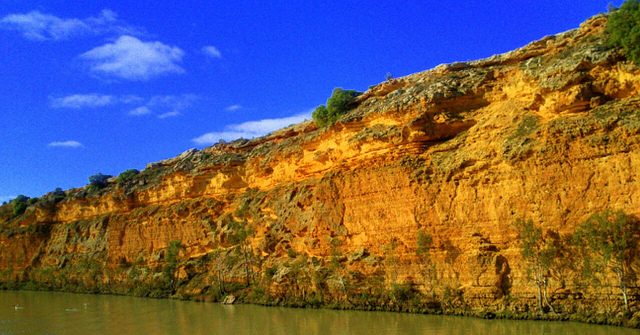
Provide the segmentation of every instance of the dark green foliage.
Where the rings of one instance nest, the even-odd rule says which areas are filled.
[[[436,285],[436,273],[437,273],[435,265],[431,258],[431,254],[430,250],[433,245],[433,239],[431,235],[422,229],[418,231],[417,240],[417,244],[416,253],[419,258],[420,262],[421,273],[423,277],[424,282],[430,286],[428,286],[432,291]]]
[[[433,241],[432,237],[428,233],[423,230],[419,230],[418,232],[417,241],[417,248],[416,252],[419,256],[428,258],[429,257],[430,249],[433,243]]]
[[[328,125],[329,123],[329,113],[327,109],[324,105],[320,105],[322,106],[317,107],[312,114],[313,119],[319,127],[324,127]]]
[[[121,185],[130,181],[136,176],[140,173],[137,169],[128,169],[120,174],[116,179],[118,184]]]
[[[13,212],[13,216],[16,217],[23,214],[26,210],[26,209],[29,205],[29,202],[30,198],[26,196],[22,195],[18,195],[15,199],[12,200]]]
[[[65,191],[58,187],[53,191],[52,191],[39,198],[33,198],[29,201],[37,207],[44,210],[51,211],[55,210],[57,204],[65,199],[67,195]],[[33,200],[37,200],[34,202]]]
[[[102,174],[103,173],[98,173],[89,177],[89,181],[90,185],[98,188],[99,189],[103,188],[107,186],[108,179],[112,177],[113,176]]]
[[[233,233],[228,237],[230,242],[234,244],[241,254],[245,272],[246,287],[250,287],[253,275],[252,267],[253,257],[253,253],[248,238],[254,235],[255,231],[245,222],[240,222],[232,221],[229,226]]]
[[[66,195],[66,193],[59,187],[52,192],[48,195],[48,199],[54,202],[55,203],[57,203],[65,199]]]
[[[177,268],[178,264],[178,260],[179,252],[182,246],[181,241],[177,240],[172,240],[166,250],[165,259],[165,265],[163,271],[166,282],[169,289],[173,290],[175,284],[174,281],[174,274]]]
[[[404,303],[410,300],[418,293],[414,290],[410,284],[392,284],[391,291],[391,296],[394,301],[400,303]]]
[[[616,47],[620,47],[624,50],[627,57],[635,63],[640,65],[640,0],[626,0],[619,9],[615,10],[610,13],[606,30],[608,34],[608,40],[609,44]]]
[[[326,107],[323,105],[320,106],[313,112],[312,117],[318,126],[323,127],[332,125],[344,114],[355,107],[355,98],[362,93],[352,90],[344,90],[340,88],[335,88],[331,96],[326,103]]]
[[[254,230],[245,222],[238,222],[234,220],[229,223],[229,229],[232,231],[228,235],[228,241],[233,244],[241,244],[247,241],[247,238],[254,234]]]
[[[341,115],[345,113],[352,108],[354,103],[355,99],[360,93],[354,90],[344,90],[340,88],[335,88],[333,92],[331,97],[327,101],[327,109],[330,115],[336,114],[337,115]]]
[[[595,281],[606,280],[606,272],[611,271],[616,275],[626,310],[629,310],[627,288],[635,281],[639,258],[638,251],[640,244],[640,227],[637,219],[620,211],[605,210],[590,217],[576,229],[573,238],[574,243],[582,253],[583,265],[583,275]]]
[[[515,226],[518,232],[521,249],[521,253],[524,259],[527,260],[534,258],[536,258],[540,255],[544,254],[542,251],[543,247],[542,242],[542,230],[538,227],[535,226],[532,220],[524,220],[520,219],[516,221]]]

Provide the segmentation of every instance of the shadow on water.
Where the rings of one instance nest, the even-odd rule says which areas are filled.
[[[245,305],[225,306],[216,304],[169,300],[158,300],[116,296],[85,295],[49,292],[24,292],[0,291],[0,334],[112,334],[117,335],[140,334],[252,334],[466,334],[580,334],[609,335],[636,334],[637,330],[566,322],[544,322],[495,320],[394,313],[275,308]]]

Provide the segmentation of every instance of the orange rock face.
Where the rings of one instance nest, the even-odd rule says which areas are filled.
[[[228,291],[224,283],[259,283],[270,296],[297,295],[308,298],[312,292],[322,292],[325,301],[385,290],[400,284],[472,307],[504,305],[507,297],[516,307],[534,303],[535,287],[528,278],[513,222],[523,217],[546,229],[568,235],[591,214],[610,208],[640,215],[640,136],[640,70],[616,50],[605,48],[602,35],[607,18],[599,15],[576,30],[546,38],[509,53],[474,62],[443,65],[432,70],[378,84],[358,97],[358,107],[328,129],[319,129],[309,122],[287,128],[260,139],[223,144],[154,164],[127,183],[113,182],[102,191],[72,190],[58,204],[31,206],[25,214],[2,223],[0,264],[3,282],[29,281],[55,289],[78,289],[135,294],[138,286],[194,297]],[[430,237],[428,266],[417,254],[420,233]],[[550,292],[578,292],[576,286],[551,279]],[[171,241],[180,241],[176,256],[171,256]],[[615,292],[612,287],[596,289],[594,295]]]

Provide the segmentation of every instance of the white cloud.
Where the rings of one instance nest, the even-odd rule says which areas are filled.
[[[209,45],[207,46],[205,46],[202,48],[202,52],[206,55],[212,58],[222,58],[222,55],[220,51],[215,46]]]
[[[62,97],[56,97],[50,98],[50,106],[53,108],[84,109],[105,107],[110,106],[119,106],[130,105],[127,115],[132,116],[140,116],[158,113],[158,118],[162,119],[182,115],[182,112],[190,108],[199,97],[193,94],[171,95],[159,95],[149,98],[145,98],[135,95],[112,95],[104,94],[91,93],[87,94],[75,94]]]
[[[153,113],[152,112],[147,106],[140,106],[142,107],[138,107],[128,112],[128,115],[133,116],[141,116],[149,114]]]
[[[164,95],[154,96],[150,99],[147,105],[151,107],[160,108],[170,109],[172,110],[181,111],[191,106],[198,97],[192,94],[183,94],[181,95]]]
[[[233,104],[235,105],[231,105],[225,108],[225,111],[229,111],[230,112],[239,110],[243,107],[242,106],[238,104]]]
[[[209,145],[217,143],[220,140],[228,141],[243,138],[249,139],[261,136],[292,124],[299,123],[309,118],[311,114],[311,110],[304,113],[282,118],[265,119],[229,125],[225,127],[223,131],[206,133],[191,140],[198,145]]]
[[[164,119],[167,118],[176,117],[181,115],[181,113],[177,111],[170,111],[172,112],[168,112],[158,115],[159,120],[160,119]]]
[[[0,20],[0,28],[17,31],[21,32],[24,37],[31,40],[63,40],[75,37],[89,35],[118,34],[131,34],[135,35],[140,34],[139,30],[124,23],[118,19],[116,13],[105,8],[97,17],[89,17],[84,19],[72,18],[62,18],[49,14],[33,11],[26,13],[16,13],[5,16]]]
[[[70,140],[66,141],[58,141],[50,142],[47,147],[51,147],[70,148],[80,148],[84,146],[79,142],[74,140]]]
[[[145,100],[143,98],[136,95],[125,95],[120,97],[119,96],[119,101],[125,104],[131,104],[140,103]]]
[[[180,95],[164,95],[154,96],[150,98],[143,108],[146,108],[150,113],[154,110],[158,110],[163,111],[158,116],[159,119],[163,119],[182,115],[182,112],[191,106],[198,97],[192,94],[184,94]]]
[[[58,98],[52,98],[50,104],[54,108],[68,108],[72,109],[91,108],[105,107],[106,106],[111,105],[117,102],[116,98],[110,95],[94,94],[75,94],[67,96]]]
[[[110,77],[114,77],[127,80],[147,80],[154,77],[166,74],[177,73],[185,73],[184,69],[179,65],[184,55],[184,51],[177,47],[164,44],[160,42],[144,42],[133,36],[126,35],[118,38],[115,42],[106,44],[95,48],[87,52],[83,53],[80,57],[88,62],[92,71],[96,73]]]

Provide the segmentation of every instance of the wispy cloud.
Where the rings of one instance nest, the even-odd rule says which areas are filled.
[[[91,71],[100,75],[135,81],[144,81],[162,75],[176,73],[185,73],[184,69],[180,65],[185,52],[176,46],[170,46],[157,41],[153,42],[144,42],[133,36],[126,35],[118,38],[115,42],[102,45],[80,55],[80,58],[86,60],[90,67]]]
[[[114,97],[110,95],[96,94],[77,94],[56,98],[51,98],[50,105],[54,108],[68,108],[72,109],[93,108],[103,107],[114,104],[119,100]]]
[[[198,100],[198,96],[191,94],[182,94],[180,95],[157,95],[149,98],[147,102],[141,106],[130,110],[128,114],[131,116],[139,116],[157,113],[157,117],[160,119],[164,119],[182,115],[182,112],[186,110],[193,105],[194,101]]]
[[[66,141],[57,141],[51,142],[46,146],[50,147],[67,148],[81,148],[83,147],[82,143],[79,142],[74,140],[68,140]]]
[[[173,111],[169,112],[163,113],[159,115],[158,116],[159,119],[164,119],[168,118],[175,117],[182,115],[180,112],[176,111]]]
[[[26,13],[16,13],[7,15],[0,19],[0,28],[7,30],[12,30],[20,32],[26,38],[32,40],[63,40],[81,36],[92,35],[119,34],[140,35],[139,29],[130,26],[118,19],[117,14],[110,10],[104,8],[98,16],[81,19],[77,18],[61,18],[51,14],[44,13],[37,11],[33,11]]]
[[[218,48],[214,47],[216,46],[209,45],[208,46],[204,46],[202,49],[202,52],[206,55],[212,58],[222,58],[222,55]]]
[[[153,96],[149,101],[147,105],[154,108],[161,108],[174,110],[181,111],[191,106],[198,97],[193,94],[183,94],[179,95],[163,95]]]
[[[225,108],[225,111],[233,112],[234,111],[240,110],[242,107],[242,106],[238,104],[233,104],[235,105],[231,105]]]
[[[129,111],[128,115],[133,116],[139,116],[152,114],[155,112],[159,113],[157,117],[163,119],[182,115],[182,112],[188,109],[198,98],[196,95],[190,94],[184,94],[180,95],[160,95],[151,97],[145,104],[130,111]]]
[[[155,114],[161,119],[182,115],[199,97],[193,94],[169,95],[159,95],[148,98],[144,98],[136,95],[115,95],[92,93],[87,94],[76,94],[60,97],[54,97],[50,98],[50,107],[58,109],[94,109],[103,107],[114,106],[122,107],[127,106],[132,109],[128,110],[127,115],[132,116],[139,116]],[[138,104],[138,107],[132,108],[132,107]]]
[[[217,143],[219,140],[223,140],[227,141],[242,138],[250,139],[264,135],[268,133],[292,124],[298,123],[310,118],[311,111],[307,111],[307,112],[283,118],[261,119],[263,120],[250,121],[238,124],[234,124],[226,126],[223,131],[206,133],[191,140],[198,145],[209,145]]]
[[[150,114],[153,112],[146,106],[140,106],[142,107],[138,107],[128,112],[128,115],[133,116],[141,116]]]
[[[119,101],[122,103],[127,104],[141,103],[140,102],[144,101],[144,98],[141,97],[136,95],[124,95],[119,97]]]

